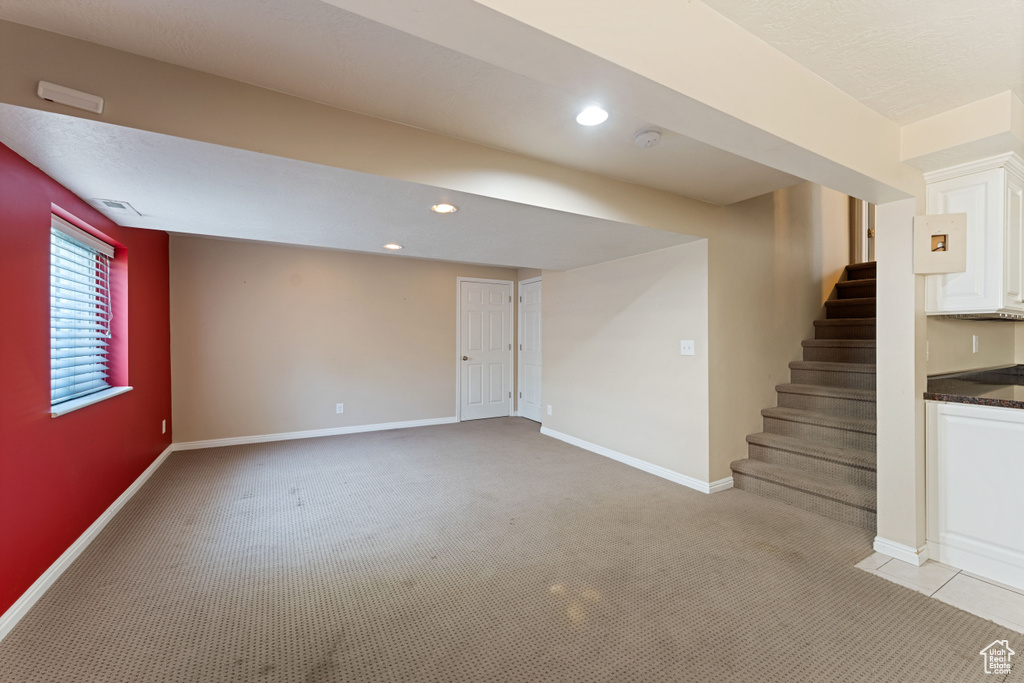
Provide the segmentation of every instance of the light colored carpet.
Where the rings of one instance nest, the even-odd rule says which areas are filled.
[[[870,551],[871,533],[737,490],[707,496],[540,435],[536,424],[519,418],[175,453],[0,645],[0,680],[21,683],[79,681],[209,682],[562,681],[987,681],[977,652],[997,638],[1019,639],[1005,629],[853,568]]]

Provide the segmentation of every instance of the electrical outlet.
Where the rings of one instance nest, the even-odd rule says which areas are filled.
[[[166,432],[166,420],[165,418],[162,422],[162,434],[165,434]]]
[[[549,403],[547,406],[547,415],[552,415],[552,407]]]
[[[695,345],[694,340],[681,340],[680,344],[680,351],[681,355],[690,356],[695,355]]]
[[[337,403],[336,406],[336,414],[343,414],[344,412],[344,404],[342,403]]]
[[[979,340],[978,335],[972,335],[972,345],[973,353],[976,354],[979,352]]]

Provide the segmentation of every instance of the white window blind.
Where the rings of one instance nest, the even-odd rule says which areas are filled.
[[[105,389],[109,386],[107,359],[110,336],[111,308],[109,285],[110,262],[114,252],[113,247],[53,215],[51,231],[50,291],[51,297],[51,405],[56,404]]]

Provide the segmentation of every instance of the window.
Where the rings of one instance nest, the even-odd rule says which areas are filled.
[[[51,308],[51,405],[60,404],[108,389],[108,350],[111,334],[110,264],[114,254],[114,247],[54,215],[51,224],[50,294]]]

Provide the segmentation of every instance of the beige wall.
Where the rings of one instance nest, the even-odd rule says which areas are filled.
[[[702,481],[708,481],[708,344],[707,241],[701,241],[568,272],[545,271],[543,283],[543,403],[552,406],[552,415],[542,418],[545,427],[643,460]],[[680,340],[695,340],[695,356],[680,355]]]
[[[759,198],[734,207],[720,207],[310,102],[272,91],[23,26],[0,21],[0,60],[12,66],[9,78],[0,80],[0,101],[72,115],[92,116],[38,99],[34,86],[41,78],[105,96],[104,122],[475,193],[482,195],[708,238],[708,268],[710,304],[712,477],[728,477],[728,462],[745,454],[744,434],[760,429],[759,409],[774,403],[773,385],[784,379],[786,361],[799,356],[799,340],[808,334],[812,313],[820,309],[821,272],[812,265],[824,256],[810,223],[787,225],[790,217],[813,210],[813,192],[798,193],[778,221],[772,199]],[[178,441],[221,436],[366,423],[384,419],[371,411],[357,420],[351,415],[314,417],[320,413],[295,411],[292,421],[280,418],[289,412],[276,404],[257,415],[229,415],[244,409],[223,408],[227,422],[217,429],[213,418],[191,408],[184,377],[178,376],[178,410],[194,412],[196,429],[189,429],[184,412],[176,436]],[[765,327],[779,327],[769,310],[797,324],[786,334],[762,344]],[[211,362],[207,357],[184,358],[180,349],[178,372]],[[323,387],[315,400],[330,407],[346,398],[334,398],[334,387]],[[193,298],[212,319],[217,309],[197,295]],[[27,50],[40,57],[33,60],[1,59]],[[452,408],[428,411],[437,416],[452,415]],[[794,300],[800,313],[792,316]],[[212,393],[230,391],[214,387]]]
[[[693,267],[694,250],[683,247],[566,273],[544,272],[545,403],[557,404],[556,413],[544,423],[556,430],[709,482],[729,476],[729,462],[745,456],[745,435],[761,430],[760,410],[775,404],[774,385],[788,380],[788,361],[800,358],[800,340],[807,337],[845,257],[845,218],[828,208],[846,207],[825,188],[806,183],[722,210],[723,220],[718,224],[701,221],[702,213],[682,217],[680,228],[713,235],[699,247],[701,264]],[[455,396],[455,276],[518,280],[536,272],[178,236],[171,241],[174,410],[175,440],[180,442],[453,416]],[[633,338],[639,348],[656,344],[678,364],[678,340],[696,338],[704,380],[689,370],[682,385],[665,387],[660,366],[641,372],[621,362],[598,363],[609,333]],[[579,359],[564,346],[593,334],[590,370],[579,376]],[[657,305],[658,296],[687,314],[669,325]],[[672,444],[680,438],[698,446],[682,457]],[[592,289],[591,299],[556,293],[577,291],[583,282]],[[651,282],[652,273],[661,273],[665,280],[651,291],[637,286]],[[697,310],[689,297],[702,291],[703,309]],[[344,416],[333,413],[336,402],[347,404]],[[684,266],[664,260],[685,253]],[[580,305],[592,322],[580,325]]]
[[[788,362],[802,358],[801,340],[813,337],[813,320],[823,316],[823,305],[848,261],[848,197],[817,185],[804,183],[724,208],[724,221],[709,243],[710,309],[711,481],[731,476],[729,462],[746,457],[745,435],[761,431],[761,409],[776,405],[775,385],[789,382]]]
[[[927,339],[928,343],[927,374],[932,375],[1014,364],[1016,347],[1016,324],[1004,321],[984,321],[950,320],[929,316],[927,322]],[[977,355],[973,351],[973,335],[977,335],[979,340]]]
[[[708,482],[730,477],[729,462],[746,457],[746,434],[761,431],[761,409],[776,405],[775,384],[789,382],[788,362],[802,358],[801,340],[813,336],[813,320],[823,315],[823,305],[848,261],[848,197],[812,183],[804,183],[723,209],[722,221],[711,229],[696,221],[683,227],[695,234],[706,233],[708,298],[706,357],[698,344],[698,358],[708,364],[708,429],[665,415],[657,397],[667,395],[669,410],[692,416],[691,408],[677,409],[696,400],[686,387],[678,386],[662,361],[678,364],[678,343],[692,337],[677,328],[695,324],[698,313],[690,309],[672,328],[660,318],[683,304],[677,292],[641,286],[662,276],[669,263],[659,260],[657,269],[640,257],[566,273],[544,272],[544,403],[553,405],[553,415],[544,419],[544,426]],[[624,320],[635,326],[638,346],[655,343],[657,348],[643,350],[658,362],[629,357],[628,333]],[[680,451],[679,438],[690,444],[707,442],[706,454],[698,466],[694,449]],[[611,346],[626,357],[606,362],[584,341],[595,335],[594,348],[609,355]],[[649,306],[658,296],[664,297],[662,310]],[[659,428],[653,427],[655,414],[668,420]],[[678,252],[666,250],[657,253],[660,260]]]
[[[456,392],[456,276],[515,280],[517,271],[387,256],[368,255],[173,235],[170,246],[173,411],[174,441],[181,442],[455,416]],[[335,403],[345,403],[345,414],[335,414]]]

